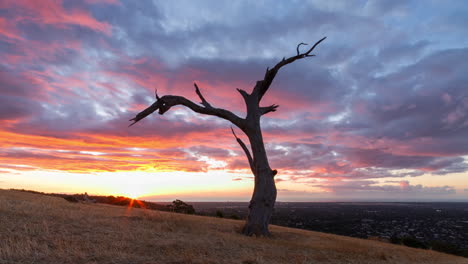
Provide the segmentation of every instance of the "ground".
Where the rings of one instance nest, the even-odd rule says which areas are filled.
[[[0,189],[0,264],[21,263],[141,263],[149,264],[170,263],[339,263],[468,263],[468,259],[427,250],[416,249],[370,240],[352,238],[276,226],[271,226],[272,238],[246,237],[240,234],[243,221],[171,213],[98,204],[82,203],[71,203],[60,198]]]

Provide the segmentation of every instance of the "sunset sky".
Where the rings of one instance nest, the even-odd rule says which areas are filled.
[[[283,58],[295,55],[297,43],[313,43],[323,37],[328,36],[313,52],[318,56],[298,61],[282,69],[263,100],[264,105],[279,104],[278,111],[263,116],[262,126],[271,167],[280,171],[276,177],[279,201],[468,201],[468,1],[392,1],[151,1],[96,0],[74,1],[1,0],[0,8],[0,188],[20,188],[48,192],[126,195],[157,201],[179,199],[191,201],[249,201],[253,188],[253,179],[243,152],[232,135],[227,121],[194,113],[182,107],[175,107],[162,116],[155,113],[130,128],[128,120],[155,101],[154,89],[161,95],[181,95],[199,103],[192,84],[197,82],[206,99],[214,106],[228,109],[241,116],[245,116],[245,107],[236,87],[250,91],[267,69]],[[246,137],[237,129],[237,134],[247,142]]]

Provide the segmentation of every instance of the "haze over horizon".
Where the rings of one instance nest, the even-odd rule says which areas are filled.
[[[198,102],[193,86],[196,81],[207,100],[214,106],[231,110],[240,116],[245,114],[244,104],[236,88],[241,88],[249,92],[266,70],[284,57],[295,55],[297,44],[304,42],[312,44],[324,36],[328,38],[314,50],[315,57],[305,59],[282,68],[262,104],[279,104],[278,111],[263,116],[262,127],[271,167],[279,171],[276,179],[279,201],[468,201],[468,5],[466,1],[280,1],[180,1],[175,4],[168,1],[73,0],[2,0],[0,6],[0,188],[15,188],[51,192],[83,193],[140,197],[161,201],[179,199],[190,201],[249,201],[253,190],[253,178],[243,152],[232,135],[228,121],[193,113],[184,107],[177,107],[162,116],[155,113],[129,128],[129,119],[155,101],[155,88],[159,95],[181,95]]]

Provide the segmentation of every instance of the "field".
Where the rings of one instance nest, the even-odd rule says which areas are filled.
[[[109,205],[82,203],[71,203],[60,198],[15,191],[0,190],[0,263],[123,263],[145,263],[149,264],[166,263],[307,263],[468,263],[468,259],[427,250],[414,249],[371,240],[359,239],[275,226],[271,226],[272,238],[245,237],[239,234],[243,221],[179,214],[141,209],[132,209]]]

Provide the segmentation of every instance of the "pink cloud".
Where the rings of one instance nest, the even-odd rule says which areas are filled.
[[[443,93],[442,98],[442,99],[444,102],[444,103],[448,105],[449,104],[452,102],[452,97],[447,93]]]
[[[410,186],[409,181],[400,181],[399,183],[401,190],[405,191],[409,189]]]
[[[59,27],[66,27],[66,25],[77,25],[110,35],[112,27],[108,23],[99,21],[92,17],[90,13],[84,10],[76,9],[68,10],[64,9],[63,4],[61,0],[45,0],[41,1],[29,0],[6,0],[0,7],[1,8],[16,6],[20,8],[23,12],[21,17],[15,18],[19,21],[33,21],[37,23],[52,25]]]
[[[91,4],[103,4],[116,5],[120,3],[118,0],[85,0],[86,3]]]
[[[12,23],[6,19],[0,17],[0,34],[10,39],[17,40],[23,40],[23,38],[20,33],[14,25],[12,25]]]

